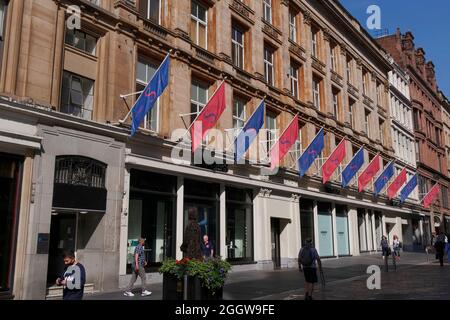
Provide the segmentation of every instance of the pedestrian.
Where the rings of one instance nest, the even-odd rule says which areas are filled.
[[[389,252],[391,251],[389,245],[386,235],[385,237],[383,234],[380,245],[382,250],[382,255],[385,265],[386,271],[388,271],[388,258],[391,253]]]
[[[439,259],[440,266],[443,266],[443,261],[445,245],[445,235],[441,232],[437,238],[436,239],[434,246],[436,250],[436,254],[438,259]]]
[[[56,286],[64,286],[63,291],[63,300],[82,300],[83,298],[86,279],[86,272],[84,266],[80,263],[76,261],[74,252],[72,251],[65,252],[63,257],[65,266],[63,275],[56,280]]]
[[[399,260],[400,258],[400,242],[397,235],[394,235],[393,238],[393,242],[392,249],[393,247],[393,252],[395,259]]]
[[[207,260],[213,257],[214,255],[214,246],[212,242],[210,240],[209,242],[209,237],[208,235],[204,235],[203,237],[203,241],[201,245],[201,249],[204,259]]]
[[[321,262],[320,257],[317,251],[313,246],[312,239],[308,238],[305,242],[304,246],[300,250],[298,256],[298,261],[299,271],[303,272],[305,280],[305,300],[313,300],[312,295],[313,297],[314,284],[318,282],[317,273],[317,265],[321,273],[322,271],[322,266]]]
[[[447,259],[450,264],[450,244],[448,241],[445,246],[447,247],[445,247],[445,251],[447,254]],[[448,239],[448,236],[447,237]]]
[[[132,275],[129,284],[124,293],[124,295],[129,297],[133,297],[135,295],[131,291],[135,282],[137,281],[138,275],[141,279],[142,285],[142,291],[141,296],[148,296],[153,293],[146,289],[146,274],[145,267],[147,263],[145,256],[145,252],[144,248],[146,239],[142,237],[139,240],[138,246],[136,246],[134,253],[134,258],[132,264]]]

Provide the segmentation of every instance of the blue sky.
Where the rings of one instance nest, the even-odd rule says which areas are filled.
[[[381,29],[388,29],[390,34],[394,33],[399,26],[403,34],[407,31],[412,31],[415,37],[415,44],[416,48],[423,47],[426,53],[426,60],[432,60],[435,65],[438,85],[445,95],[450,98],[450,1],[446,0],[340,0],[346,9],[356,18],[360,21],[361,25],[367,29],[367,20],[370,15],[365,12],[370,5],[378,5],[381,10]],[[370,34],[374,34],[372,30],[368,30]]]

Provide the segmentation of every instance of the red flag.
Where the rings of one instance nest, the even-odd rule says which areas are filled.
[[[225,86],[225,82],[223,82],[204,108],[202,110],[197,118],[191,127],[192,148],[192,152],[195,152],[202,143],[206,134],[209,130],[215,126],[221,115],[225,109],[226,105]]]
[[[440,188],[439,184],[437,182],[433,187],[423,199],[423,205],[425,209],[429,208],[439,194]]]
[[[380,168],[380,156],[378,153],[360,176],[358,177],[359,187],[359,192],[363,191],[365,187],[375,175],[379,172]]]
[[[387,192],[389,200],[390,200],[395,197],[395,196],[399,190],[407,180],[407,175],[406,168],[404,168],[401,172],[395,179],[389,187],[388,186]]]
[[[344,159],[346,155],[346,141],[344,138],[335,149],[330,156],[323,165],[322,167],[322,171],[323,181],[324,184],[329,181],[334,172],[339,165]]]
[[[271,166],[271,170],[278,166],[280,162],[284,157],[291,147],[296,141],[298,138],[299,129],[298,124],[298,115],[296,115],[287,128],[280,137],[276,144],[272,148],[270,152]]]

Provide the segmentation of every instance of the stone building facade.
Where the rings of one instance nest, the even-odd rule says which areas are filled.
[[[395,157],[391,136],[388,72],[393,68],[376,43],[337,1],[138,0],[98,1],[74,0],[16,0],[2,2],[5,8],[0,81],[0,110],[1,178],[8,182],[9,190],[1,190],[8,199],[9,239],[2,242],[2,267],[6,271],[0,289],[2,294],[20,299],[42,299],[59,293],[51,287],[61,268],[61,251],[71,249],[86,267],[89,290],[102,291],[123,287],[130,277],[130,258],[138,237],[145,235],[149,272],[154,274],[153,281],[161,281],[156,271],[163,259],[182,257],[180,247],[189,207],[199,210],[201,228],[214,242],[217,254],[232,262],[235,270],[294,267],[301,242],[311,236],[322,257],[338,257],[378,251],[381,235],[403,237],[409,227],[422,236],[426,220],[413,201],[400,206],[383,195],[374,198],[371,185],[360,194],[354,181],[348,188],[341,188],[338,173],[327,186],[321,183],[320,166],[342,139],[347,138],[346,165],[361,146],[365,149],[366,164],[378,153],[385,165]],[[188,126],[224,79],[226,83],[227,107],[216,127],[228,142],[264,98],[266,103],[265,128],[250,149],[246,165],[194,165],[189,161],[174,163],[172,153],[178,144],[174,131]],[[168,87],[146,119],[137,135],[130,138],[128,113],[137,95],[121,96],[142,90],[169,51],[171,61]],[[282,163],[277,175],[261,175],[268,148],[292,120],[295,114],[299,114],[299,141]],[[326,139],[324,152],[303,179],[299,179],[296,160],[320,129],[324,127]],[[207,147],[216,150],[220,159],[220,144],[212,143]],[[81,29],[74,27],[79,17]]]
[[[449,213],[448,175],[444,136],[444,125],[442,117],[442,102],[438,92],[433,61],[426,61],[424,48],[415,48],[414,37],[411,32],[402,33],[398,29],[395,34],[377,39],[380,44],[408,74],[410,78],[409,88],[413,107],[413,121],[416,141],[417,165],[419,176],[419,197],[423,198],[435,183],[439,183],[441,190],[439,200],[429,210],[423,211],[430,214],[430,231],[433,235],[443,229],[443,224]]]

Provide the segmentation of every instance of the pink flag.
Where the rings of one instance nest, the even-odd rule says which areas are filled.
[[[280,138],[272,148],[270,151],[271,166],[271,170],[278,166],[280,162],[284,157],[291,147],[296,141],[298,138],[299,129],[298,124],[298,115],[296,115],[288,127],[283,133]]]
[[[380,168],[380,156],[378,153],[360,176],[358,177],[359,187],[359,192],[363,191],[365,187],[375,175],[379,172]]]
[[[329,181],[334,172],[339,165],[344,159],[346,155],[346,141],[344,138],[335,149],[330,156],[323,165],[322,167],[322,171],[323,181],[324,184]]]
[[[224,82],[215,93],[204,108],[202,110],[197,118],[191,127],[192,151],[194,153],[202,143],[208,131],[215,126],[220,117],[225,109],[226,105],[225,86],[225,82]]]
[[[439,184],[437,182],[423,199],[423,205],[425,209],[429,208],[431,205],[435,200],[439,194],[440,188]]]
[[[387,192],[389,200],[393,199],[396,195],[399,190],[407,180],[407,175],[406,168],[404,168],[401,172],[395,179],[389,187],[388,186]]]

